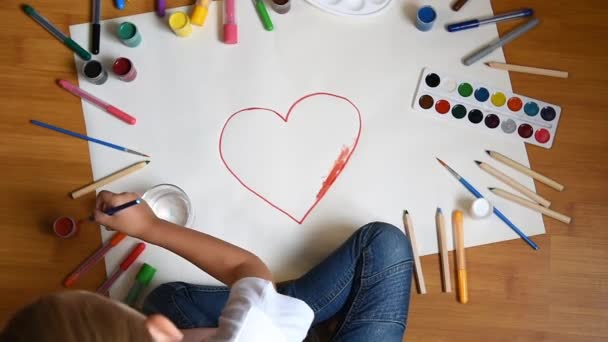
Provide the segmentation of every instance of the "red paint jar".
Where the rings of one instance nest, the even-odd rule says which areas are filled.
[[[53,224],[53,230],[56,236],[63,238],[69,238],[74,236],[78,232],[79,228],[77,222],[73,219],[69,217],[65,216],[64,217],[60,217],[55,220]]]
[[[122,57],[118,57],[114,62],[112,66],[113,71],[122,81],[129,82],[133,81],[137,77],[137,72],[132,62],[128,58]]]

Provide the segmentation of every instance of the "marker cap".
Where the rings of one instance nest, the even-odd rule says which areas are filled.
[[[193,13],[192,11],[191,18],[191,23],[195,25],[202,26],[203,26],[208,12],[207,8],[203,6],[194,6]]]
[[[144,285],[148,285],[154,276],[156,272],[155,268],[146,263],[144,263],[141,267],[139,271],[136,276],[136,280]]]
[[[238,26],[235,24],[224,24],[224,43],[229,44],[236,44],[238,41]]]

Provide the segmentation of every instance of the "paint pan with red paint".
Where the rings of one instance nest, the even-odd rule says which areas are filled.
[[[561,112],[559,106],[491,87],[480,83],[453,77],[446,74],[424,68],[422,75],[413,103],[413,108],[422,115],[450,121],[456,123],[510,139],[522,141],[551,149],[554,140]]]
[[[132,62],[128,58],[122,57],[118,57],[114,62],[112,66],[113,71],[119,79],[126,82],[130,82],[134,80],[137,76],[137,72]]]
[[[63,238],[69,238],[75,235],[78,231],[78,225],[76,221],[70,217],[64,216],[56,219],[53,224],[53,231],[58,237]]]

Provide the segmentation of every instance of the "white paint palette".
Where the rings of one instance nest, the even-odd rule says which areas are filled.
[[[441,72],[424,68],[413,103],[413,108],[419,113],[425,116],[473,128],[510,139],[521,141],[543,147],[548,149],[552,147],[561,113],[561,107],[559,106],[491,87],[478,82],[453,77]]]
[[[376,14],[385,8],[389,4],[391,0],[306,0],[311,4],[325,11],[338,15],[361,16]]]

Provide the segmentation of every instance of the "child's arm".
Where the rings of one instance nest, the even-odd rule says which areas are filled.
[[[107,191],[103,191],[99,193],[94,217],[96,222],[110,228],[165,248],[177,254],[191,262],[215,278],[229,286],[244,277],[256,277],[272,281],[272,276],[266,265],[255,255],[243,249],[209,235],[194,230],[179,226],[157,218],[150,208],[145,202],[119,212],[111,216],[104,214],[104,210],[130,201],[140,197],[136,194],[132,193],[115,194]]]

